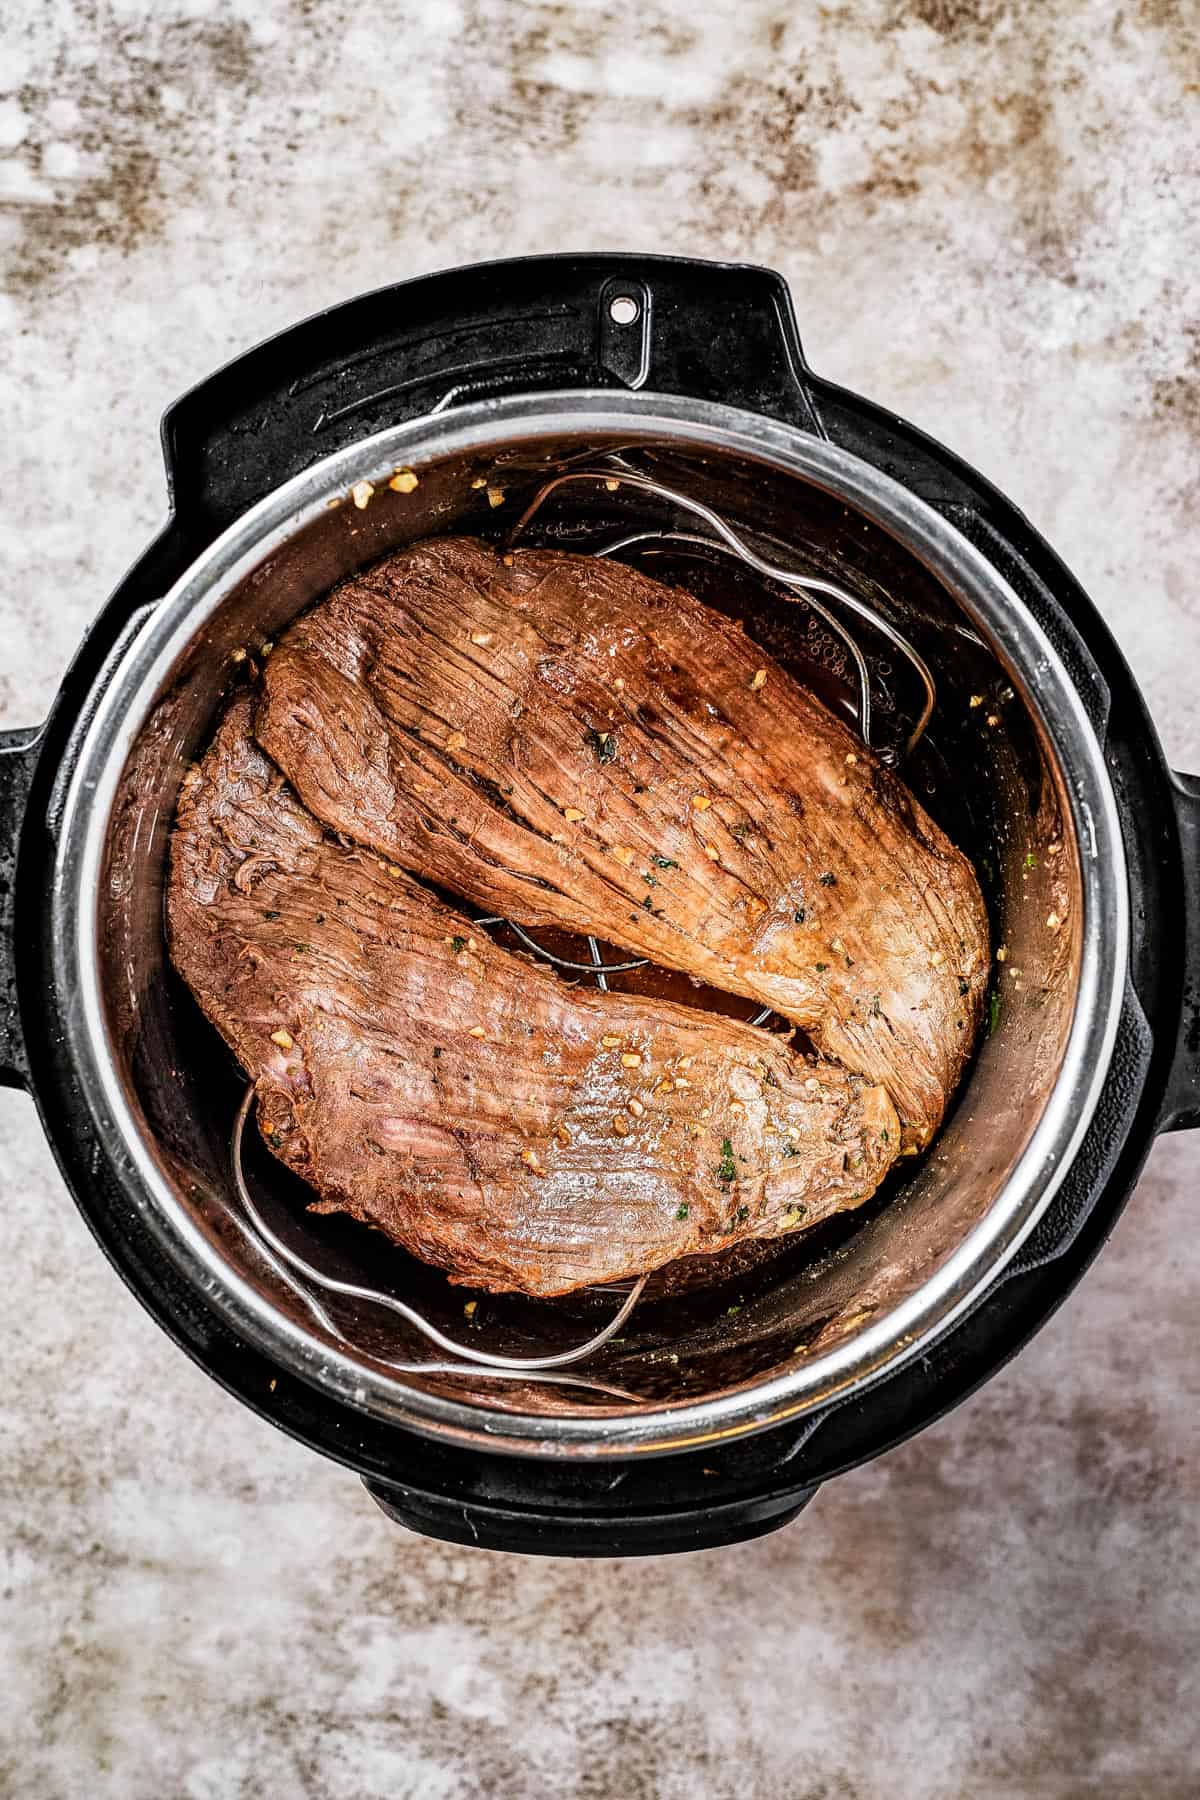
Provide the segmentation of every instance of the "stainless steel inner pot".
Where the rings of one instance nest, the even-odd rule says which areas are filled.
[[[355,1408],[436,1436],[554,1457],[662,1452],[753,1431],[823,1405],[918,1353],[981,1294],[1039,1220],[1080,1144],[1109,1066],[1127,957],[1127,889],[1122,842],[1100,748],[1069,677],[1036,623],[986,558],[920,498],[850,454],[783,424],[725,406],[660,396],[580,392],[500,399],[424,418],[374,436],[317,464],[243,515],[130,630],[79,755],[59,837],[53,955],[85,1098],[124,1173],[128,1195],[178,1269],[230,1326],[267,1352],[278,1367]],[[421,1368],[435,1353],[382,1309],[327,1301],[328,1329],[242,1230],[228,1169],[228,1137],[243,1081],[166,963],[162,925],[164,858],[180,780],[254,651],[339,579],[413,539],[457,530],[499,537],[549,472],[614,449],[776,546],[780,559],[833,577],[883,611],[910,636],[937,674],[938,712],[907,779],[978,865],[1002,945],[990,1030],[932,1152],[902,1169],[880,1202],[823,1229],[748,1277],[641,1307],[623,1336],[569,1379],[514,1382]],[[273,1223],[310,1261],[418,1300],[442,1328],[463,1334],[463,1293],[357,1226],[311,1218],[265,1157],[256,1170]],[[554,1348],[594,1329],[614,1302],[588,1295],[562,1302],[481,1301],[475,1326],[498,1349]],[[799,608],[729,567],[658,568],[720,605],[733,594],[749,630],[804,677]],[[566,488],[538,519],[531,540],[585,548],[617,528],[670,522],[644,495]],[[879,676],[878,707],[905,710],[904,676],[867,645]],[[365,477],[377,485],[365,510],[349,503],[350,486]],[[385,486],[399,466],[421,478],[409,495]]]

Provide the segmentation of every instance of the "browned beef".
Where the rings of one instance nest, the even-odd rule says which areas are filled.
[[[532,927],[559,925],[590,932],[726,990],[761,1000],[803,1027],[821,1052],[887,1088],[905,1124],[906,1149],[928,1141],[960,1076],[979,1023],[988,974],[988,922],[974,872],[905,787],[841,723],[730,621],[688,595],[614,563],[538,549],[505,557],[475,540],[424,541],[348,582],[286,632],[268,663],[256,734],[322,821],[416,872]]]
[[[231,707],[206,758],[186,779],[172,845],[167,921],[172,959],[257,1086],[259,1127],[274,1153],[318,1190],[318,1210],[349,1212],[464,1283],[546,1296],[654,1269],[674,1259],[792,1232],[866,1199],[898,1152],[898,1120],[884,1091],[841,1069],[795,1054],[781,1039],[734,1021],[664,1002],[571,988],[543,968],[492,945],[485,932],[377,856],[332,840],[249,736],[253,704],[244,698]]]

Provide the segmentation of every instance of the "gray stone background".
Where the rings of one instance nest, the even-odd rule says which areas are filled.
[[[787,273],[813,365],[920,422],[1010,490],[1081,575],[1130,655],[1176,765],[1200,768],[1198,513],[1200,8],[1186,0],[856,0],[856,4],[645,0],[634,6],[458,0],[353,7],[347,0],[9,0],[0,64],[0,228],[6,277],[0,317],[0,705],[5,725],[39,718],[87,621],[164,512],[156,423],[164,404],[239,348],[342,296],[441,265],[522,250],[628,247],[761,260]],[[14,1796],[222,1797],[709,1796],[819,1800],[1195,1795],[1200,1641],[1197,1143],[1162,1143],[1104,1258],[1017,1364],[920,1440],[827,1489],[802,1521],[776,1538],[694,1558],[601,1566],[519,1560],[428,1544],[389,1528],[351,1478],[260,1426],[170,1347],[107,1269],[66,1196],[23,1096],[0,1095],[5,1290],[0,1477],[0,1790]]]

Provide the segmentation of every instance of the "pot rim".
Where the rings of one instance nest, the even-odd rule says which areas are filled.
[[[365,438],[316,463],[247,510],[186,569],[130,642],[88,726],[70,782],[56,853],[52,958],[58,993],[67,995],[65,1036],[101,1139],[120,1160],[130,1201],[181,1274],[225,1320],[291,1374],[336,1400],[386,1423],[511,1454],[594,1457],[668,1453],[735,1438],[818,1410],[918,1355],[976,1301],[1016,1253],[1049,1206],[1087,1130],[1107,1075],[1119,1018],[1128,958],[1129,908],[1122,835],[1101,746],[1057,652],[1008,583],[955,526],[905,486],[846,450],[779,421],[718,403],[649,393],[575,390],[504,397],[422,417]],[[705,1400],[649,1404],[627,1414],[567,1417],[492,1410],[423,1391],[356,1362],[277,1311],[247,1280],[231,1271],[182,1205],[148,1147],[119,1077],[102,994],[97,915],[103,855],[118,781],[134,742],[183,652],[245,575],[362,478],[379,481],[400,465],[419,468],[449,455],[511,450],[523,441],[575,430],[741,454],[773,465],[850,504],[903,544],[980,623],[1057,754],[1079,844],[1083,915],[1079,986],[1060,1073],[1037,1125],[999,1197],[932,1277],[903,1303],[812,1362]]]

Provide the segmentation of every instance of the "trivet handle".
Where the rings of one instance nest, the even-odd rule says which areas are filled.
[[[41,727],[0,732],[0,1086],[25,1087],[28,1081],[28,1069],[17,995],[16,975],[18,956],[16,933],[20,922],[17,905],[17,872],[18,852],[42,731]]]
[[[1175,1053],[1160,1121],[1160,1131],[1200,1127],[1200,776],[1173,775],[1174,798],[1183,874],[1182,941],[1176,940],[1176,949],[1170,948],[1170,932],[1165,954],[1178,956],[1181,1006]]]

